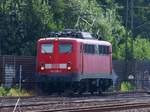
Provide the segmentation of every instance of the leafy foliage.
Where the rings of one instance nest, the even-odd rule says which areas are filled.
[[[134,44],[135,48],[134,46],[134,55],[135,59],[140,59],[141,60],[146,59],[150,59],[150,51],[149,53],[150,49],[150,42],[145,39],[141,38],[138,36],[135,41]]]
[[[126,92],[135,90],[135,86],[129,82],[124,81],[124,82],[121,83],[121,90],[122,92]]]
[[[133,15],[133,19],[134,33],[135,37],[139,35],[140,35],[144,38],[148,38],[149,40],[150,34],[150,29],[149,27],[150,23],[149,19],[150,21],[150,1],[148,0],[134,0],[133,14],[132,15]],[[127,0],[121,0],[123,1],[117,0],[114,1],[117,3],[119,3],[117,4],[123,8],[118,9],[119,13],[122,17],[123,22],[125,25],[126,19],[126,4]],[[130,20],[131,20],[131,14],[129,14],[129,19],[128,17],[129,23],[128,21],[128,26],[130,26],[131,22]],[[128,0],[129,2],[129,12],[131,9],[131,1],[133,0]],[[129,28],[131,27],[127,27]]]
[[[41,37],[45,37],[48,32],[53,31],[59,31],[65,29],[78,29],[98,34],[98,39],[106,40],[111,42],[113,47],[113,59],[125,59],[125,45],[126,39],[124,23],[125,23],[125,9],[126,1],[112,0],[1,0],[0,3],[0,48],[1,54],[20,55],[36,55],[36,41]],[[140,8],[135,8],[134,23],[134,27],[138,27],[134,32],[134,37],[141,35],[140,37],[145,38],[149,38],[149,29],[147,21],[149,20],[149,10],[145,9],[140,10]],[[134,58],[139,59],[149,59],[149,55],[148,51],[149,49],[141,51],[141,49],[148,47],[149,41],[147,40],[143,40],[145,47],[140,45],[141,38],[136,38],[134,42],[136,47],[133,54]],[[128,27],[128,32],[129,36],[127,41],[128,45],[128,54],[132,54],[131,46],[133,37],[130,36],[130,30]],[[134,4],[138,7],[140,4],[145,5],[146,1],[137,0],[139,1]],[[147,7],[150,5],[147,3]],[[123,8],[119,9],[123,6]]]
[[[1,9],[2,15],[1,17],[3,21],[0,25],[4,28],[0,28],[1,29],[2,29],[0,34],[2,35],[1,38],[1,42],[2,54],[9,54],[28,55],[35,54],[35,51],[36,41],[38,37],[44,35],[46,31],[46,30],[51,29],[54,27],[52,20],[52,15],[50,11],[50,6],[44,2],[42,4],[42,0],[36,0],[38,1],[32,0],[33,1],[19,0],[14,1],[10,0],[5,1],[7,2],[2,2],[1,5]],[[3,29],[5,33],[3,35]],[[9,46],[9,50],[8,48]]]
[[[0,96],[5,96],[8,92],[8,90],[6,88],[0,87]]]
[[[21,90],[17,88],[11,88],[7,94],[7,96],[32,96],[34,94],[30,92],[25,91],[27,90],[23,90],[19,91]]]

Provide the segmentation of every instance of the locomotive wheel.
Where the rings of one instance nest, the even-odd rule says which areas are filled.
[[[73,82],[72,85],[71,89],[74,93],[77,92],[78,92],[79,85],[78,82]]]
[[[35,89],[35,91],[36,91],[38,95],[42,95],[43,91],[42,93],[41,84],[41,82],[37,82]]]
[[[80,82],[79,83],[79,87],[78,91],[79,95],[82,95],[86,90],[86,82],[82,81]]]
[[[102,94],[102,90],[101,87],[98,87],[98,95],[101,95]]]
[[[84,91],[80,90],[79,90],[78,94],[81,95],[82,95]]]
[[[79,87],[78,94],[81,95],[84,93],[84,89],[81,87]]]
[[[53,94],[54,90],[53,92],[53,84],[51,83],[49,83],[48,92],[49,95]]]
[[[94,91],[90,91],[91,95],[94,95]]]
[[[39,91],[40,93],[38,94],[43,94],[41,95],[46,94],[47,94],[47,88],[46,90],[45,83],[44,82],[40,82],[39,87]]]
[[[74,94],[75,93],[71,90],[68,90],[65,92],[67,96],[73,96]]]
[[[68,89],[67,94],[70,96],[74,95],[75,92],[77,92],[79,87],[78,86],[78,82],[71,82],[70,88]]]
[[[91,94],[91,95],[95,94],[93,93],[97,91],[96,82],[95,80],[90,80],[89,83],[89,91]]]

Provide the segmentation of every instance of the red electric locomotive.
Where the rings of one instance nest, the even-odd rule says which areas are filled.
[[[87,91],[88,91],[92,93],[96,91],[101,92],[106,90],[111,86],[113,82],[112,79],[113,79],[112,74],[112,47],[110,43],[106,41],[102,41],[94,39],[92,39],[92,37],[89,33],[85,32],[77,32],[69,33],[65,32],[67,33],[61,33],[56,36],[57,37],[46,38],[42,38],[38,40],[37,45],[37,66],[36,66],[38,81],[40,85],[40,87],[44,90],[49,90],[52,92],[58,90],[59,92],[61,91],[68,90],[77,91],[80,93]]]

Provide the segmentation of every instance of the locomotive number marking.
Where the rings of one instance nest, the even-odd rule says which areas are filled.
[[[52,64],[45,64],[45,68],[48,69],[52,68]]]
[[[52,68],[57,68],[55,69],[59,68],[59,64],[52,64]]]
[[[67,64],[63,63],[61,64],[45,64],[45,68],[48,69],[53,69],[51,68],[58,69],[60,68],[61,69],[66,69],[67,68]]]

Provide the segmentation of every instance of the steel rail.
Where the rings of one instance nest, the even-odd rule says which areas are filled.
[[[114,104],[108,105],[93,106],[89,107],[91,106],[87,107],[75,108],[70,108],[56,109],[42,110],[34,111],[34,112],[103,112],[114,111],[126,110],[133,109],[148,108],[150,108],[150,103],[125,103],[121,104],[117,104],[113,105]],[[33,112],[32,110],[28,112]]]

